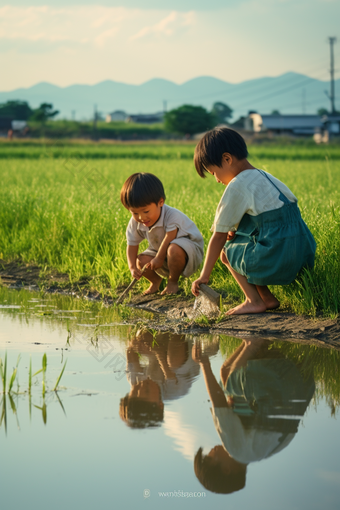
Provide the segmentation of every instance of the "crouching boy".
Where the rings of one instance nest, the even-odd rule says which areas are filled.
[[[146,265],[143,275],[151,284],[144,294],[151,294],[157,292],[163,277],[168,278],[168,284],[161,294],[175,294],[178,290],[178,281],[180,276],[189,277],[198,269],[202,261],[204,244],[202,236],[195,224],[182,212],[165,204],[165,193],[161,181],[151,173],[135,173],[128,178],[122,188],[120,196],[123,206],[130,211],[132,215],[126,231],[127,243],[127,258],[130,271],[133,277],[139,279],[142,275],[141,269]],[[149,247],[143,252],[138,254],[138,246],[144,239],[148,239]]]

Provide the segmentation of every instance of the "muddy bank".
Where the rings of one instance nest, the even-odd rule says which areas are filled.
[[[130,305],[167,316],[164,326],[182,332],[194,332],[199,333],[208,332],[214,334],[224,334],[237,337],[259,336],[274,340],[287,340],[323,346],[331,346],[340,349],[340,320],[322,319],[313,319],[307,316],[298,316],[292,313],[278,311],[265,313],[234,316],[225,316],[221,319],[211,319],[207,325],[193,312],[194,304],[194,298],[182,296],[175,296],[164,298],[156,295],[147,297],[139,296],[133,296]]]
[[[145,296],[135,293],[128,304],[132,307],[140,308],[155,313],[155,319],[148,325],[152,328],[199,334],[203,333],[224,334],[237,337],[261,336],[269,339],[286,340],[324,346],[334,347],[340,350],[340,320],[322,319],[315,319],[305,316],[300,316],[290,313],[278,311],[238,316],[228,316],[207,320],[201,315],[194,312],[194,297],[181,295],[171,296],[161,296],[157,294],[150,296]],[[113,299],[109,297],[104,298],[97,292],[92,292],[86,287],[90,281],[82,281],[70,287],[68,276],[55,271],[42,273],[41,268],[35,265],[25,265],[14,262],[8,263],[0,260],[0,283],[10,288],[19,289],[24,287],[33,290],[38,290],[42,288],[47,292],[60,292],[96,300],[102,300],[108,305],[113,304]]]

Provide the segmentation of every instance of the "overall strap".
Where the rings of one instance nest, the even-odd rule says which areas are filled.
[[[286,204],[290,204],[290,202],[288,199],[275,184],[268,176],[266,172],[263,171],[258,169],[259,172],[266,177],[273,186],[278,190],[279,194],[279,198],[282,202]]]

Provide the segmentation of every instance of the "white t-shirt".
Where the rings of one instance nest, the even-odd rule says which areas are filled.
[[[162,400],[174,400],[186,395],[189,391],[195,378],[199,375],[200,369],[198,364],[194,362],[190,354],[184,364],[172,371],[176,374],[176,379],[165,379],[164,374],[159,364],[154,355],[151,354],[148,358],[148,364],[143,366],[136,363],[128,363],[127,370],[127,378],[131,385],[133,386],[149,378],[158,384],[161,390],[162,396]]]
[[[126,232],[127,244],[131,246],[138,246],[144,239],[148,240],[150,248],[157,252],[164,238],[166,233],[178,229],[176,239],[184,237],[189,239],[200,248],[203,254],[204,241],[201,234],[194,222],[187,217],[184,213],[165,204],[162,207],[161,215],[157,222],[150,228],[138,222],[131,216]]]
[[[251,169],[240,172],[227,186],[217,208],[213,225],[211,229],[214,232],[227,232],[237,228],[242,218],[246,213],[252,216],[256,216],[264,212],[281,208],[284,204],[279,198],[279,192],[271,182],[262,173],[255,169]],[[268,177],[287,198],[291,202],[297,202],[295,195],[290,191],[288,187],[272,175],[267,173]]]

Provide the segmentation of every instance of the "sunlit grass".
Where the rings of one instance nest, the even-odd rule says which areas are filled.
[[[133,148],[128,159],[129,146],[114,146],[104,150],[126,151],[121,158],[91,160],[86,151],[94,150],[92,146],[77,147],[83,157],[83,165],[78,164],[80,160],[45,157],[33,161],[28,159],[8,159],[0,161],[0,169],[2,186],[0,190],[0,258],[7,260],[19,259],[26,263],[33,262],[40,264],[45,275],[51,267],[69,275],[70,282],[75,283],[85,279],[89,288],[117,297],[117,287],[129,284],[131,277],[126,261],[125,230],[131,214],[120,205],[119,191],[126,178],[134,172],[150,172],[156,174],[164,184],[168,204],[183,211],[195,222],[202,233],[206,247],[211,235],[210,230],[217,205],[224,189],[210,177],[203,180],[198,177],[191,161],[193,146],[179,146],[189,157],[175,157],[177,147],[165,144]],[[312,146],[270,147],[252,146],[250,150],[252,163],[276,176],[286,184],[298,198],[302,215],[312,232],[318,245],[315,268],[302,274],[299,280],[288,286],[273,288],[284,307],[298,313],[306,313],[314,316],[320,312],[333,318],[339,313],[340,295],[340,202],[339,198],[340,180],[340,163],[337,159],[339,147],[316,147]],[[210,283],[217,290],[224,291],[230,304],[238,302],[242,297],[241,291],[219,261],[212,272]],[[198,274],[180,284],[189,295],[192,281]],[[146,158],[133,155],[135,151],[155,154]],[[292,159],[283,158],[284,150]],[[42,149],[26,147],[25,151]],[[310,154],[310,160],[302,160]]]

